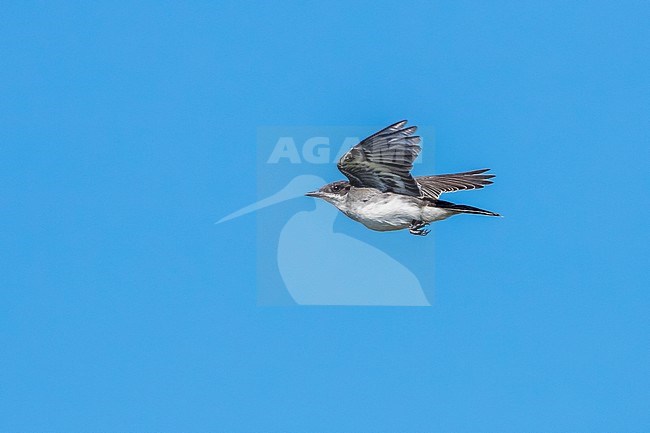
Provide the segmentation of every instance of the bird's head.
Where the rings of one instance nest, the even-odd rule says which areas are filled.
[[[335,205],[343,201],[348,193],[350,189],[351,185],[346,181],[338,181],[326,185],[315,191],[309,192],[305,194],[307,196],[320,198],[326,201]]]

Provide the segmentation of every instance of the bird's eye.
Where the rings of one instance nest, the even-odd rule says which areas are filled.
[[[334,191],[338,191],[340,188],[340,186],[338,185],[334,185],[333,187],[332,185],[332,190]]]

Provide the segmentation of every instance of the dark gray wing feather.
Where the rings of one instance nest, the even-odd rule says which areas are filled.
[[[485,174],[489,169],[478,170],[453,174],[447,174],[416,177],[415,179],[420,185],[423,196],[436,199],[443,193],[465,190],[479,189],[485,186],[493,183],[490,179],[495,176],[491,174]]]
[[[405,127],[407,120],[396,123],[376,133],[360,142],[342,156],[337,165],[340,171],[349,179],[352,186],[358,187],[375,188],[383,192],[390,192],[417,197],[421,195],[420,187],[410,173],[413,166],[413,162],[417,157],[421,149],[420,144],[421,140],[419,136],[414,136],[417,126]]]

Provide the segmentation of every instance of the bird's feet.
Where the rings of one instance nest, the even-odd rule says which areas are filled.
[[[429,224],[423,221],[413,220],[410,225],[409,228],[409,232],[414,235],[421,236],[425,236],[430,233],[430,230],[425,229],[423,228]]]

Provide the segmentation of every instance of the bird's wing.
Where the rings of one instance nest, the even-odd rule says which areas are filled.
[[[407,120],[396,123],[366,138],[343,155],[336,166],[349,179],[351,186],[360,187],[375,188],[383,192],[392,192],[416,197],[421,195],[420,187],[410,173],[413,163],[420,151],[420,137],[411,135],[417,130],[416,126],[404,128]]]
[[[495,176],[491,174],[485,174],[489,169],[478,170],[453,174],[447,174],[416,177],[415,180],[419,183],[423,196],[436,199],[443,193],[465,190],[479,189],[485,186],[494,183],[490,179]]]

